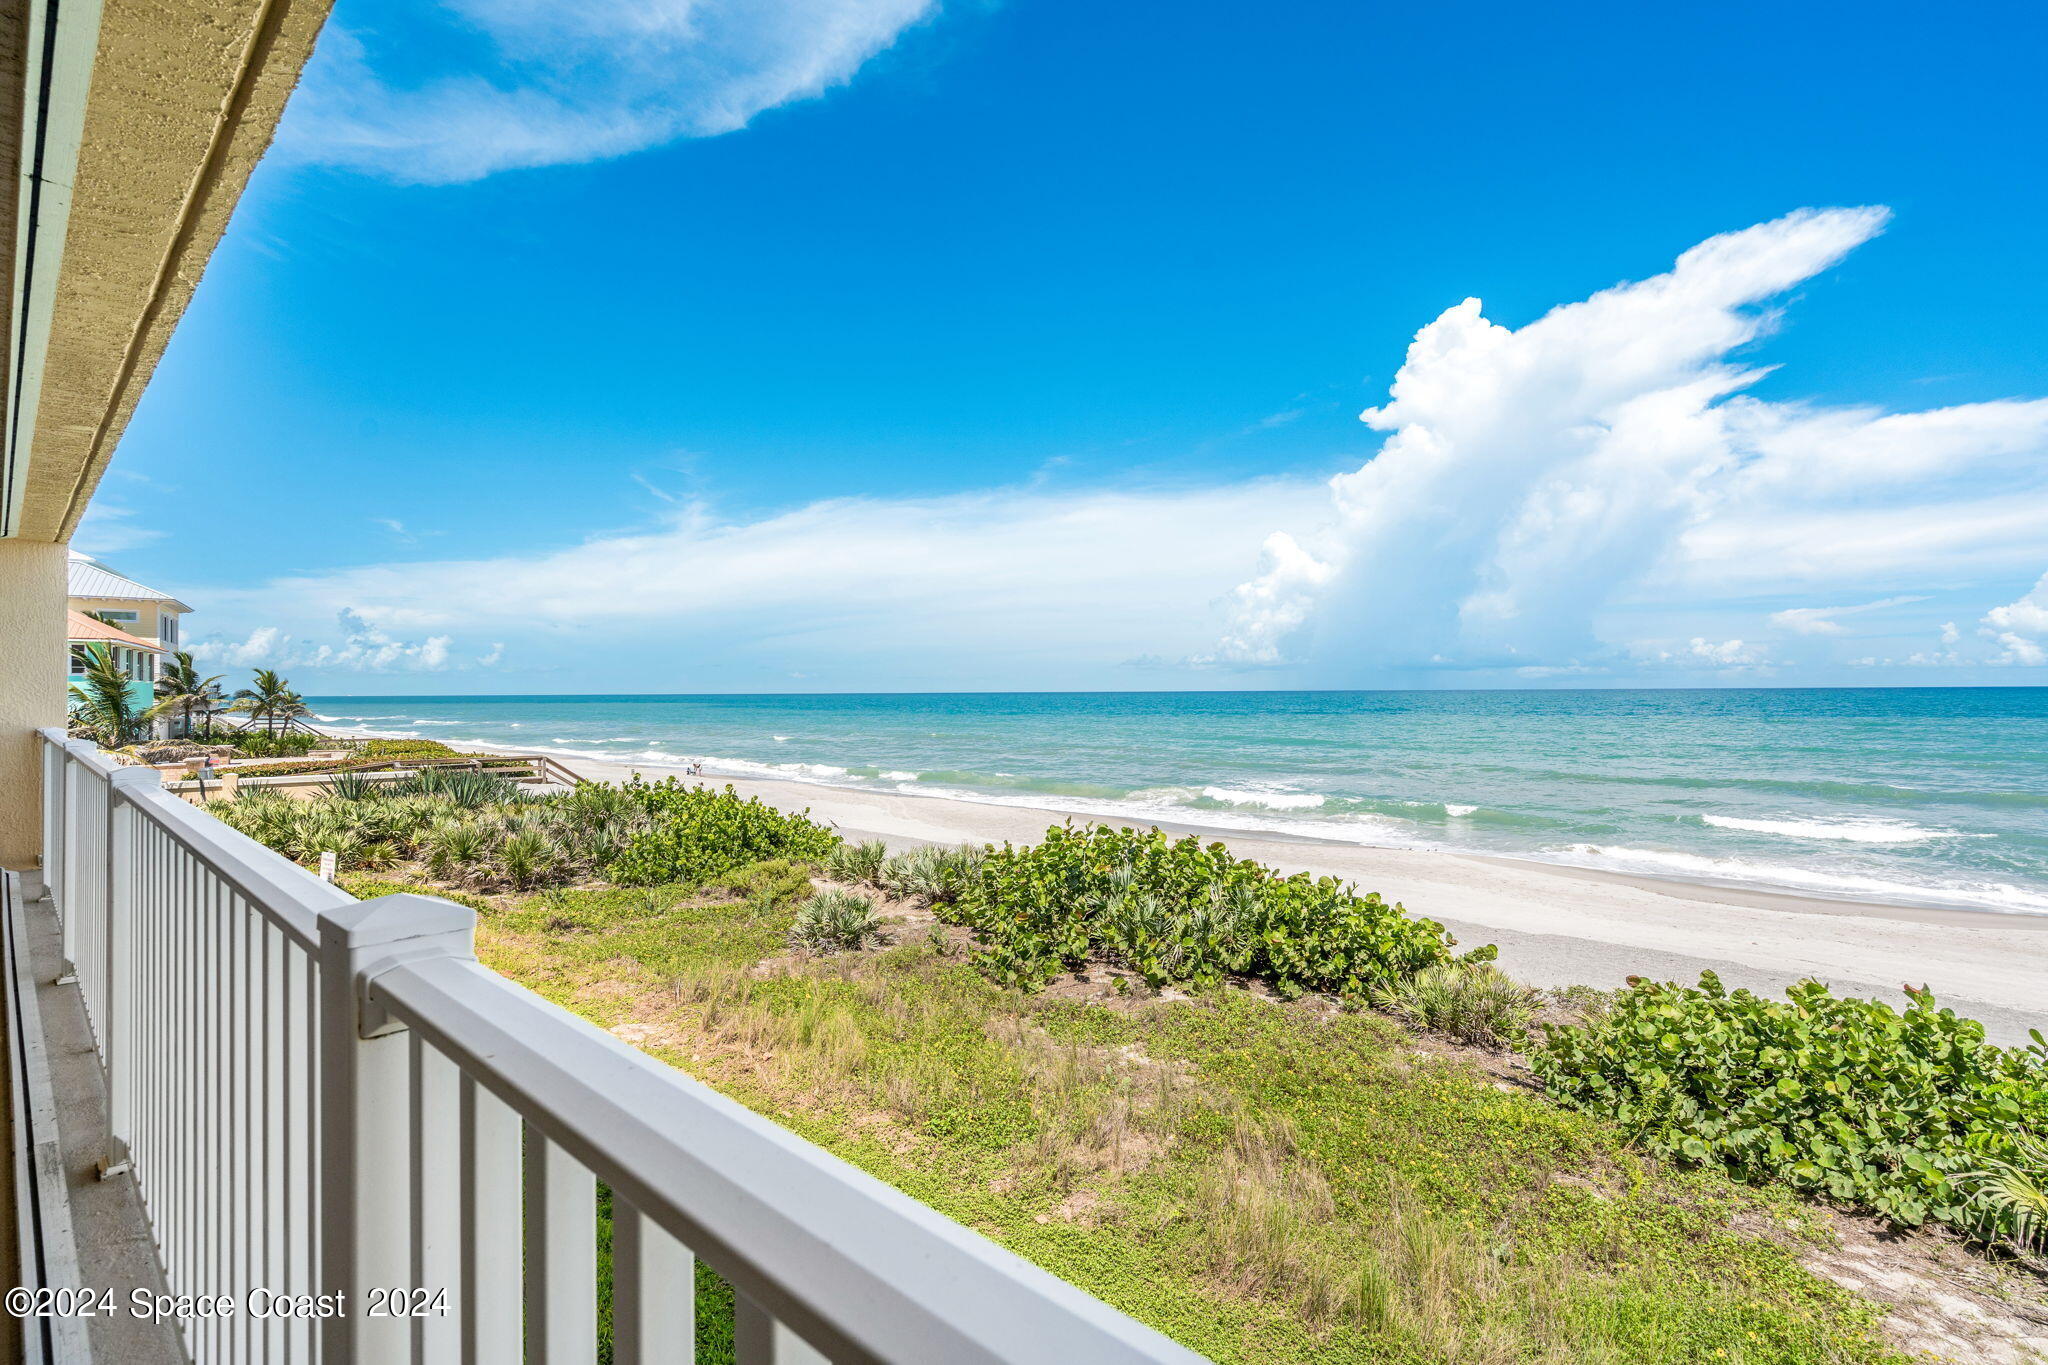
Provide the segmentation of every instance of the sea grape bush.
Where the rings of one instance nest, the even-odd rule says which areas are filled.
[[[1988,1196],[1983,1171],[2014,1167],[2048,1142],[2048,1048],[2037,1031],[2029,1048],[2004,1048],[1985,1042],[1982,1025],[1937,1007],[1929,992],[1910,989],[1903,1012],[1877,1000],[1835,997],[1823,983],[1801,982],[1780,1001],[1739,990],[1730,993],[1710,971],[1696,987],[1637,982],[1592,1023],[1550,1028],[1531,1056],[1531,1066],[1552,1096],[1569,1105],[1616,1120],[1656,1153],[1692,1163],[1721,1165],[1742,1178],[1782,1181],[1803,1194],[1877,1212],[1903,1226],[1936,1221],[1989,1240],[2020,1239],[2029,1231],[2013,1202]]]
[[[372,787],[363,778],[349,778],[317,800],[295,801],[266,788],[245,789],[237,799],[207,806],[216,816],[288,857],[309,862],[325,851],[336,852],[345,870],[377,870],[417,861],[435,878],[477,890],[524,889],[600,881],[634,885],[705,880],[757,862],[780,858],[809,862],[822,859],[839,843],[836,835],[800,814],[786,814],[732,792],[639,783],[624,787],[584,783],[567,792],[527,793],[516,785],[475,771],[424,769],[402,780]]]
[[[992,848],[952,905],[951,915],[976,930],[986,947],[975,960],[991,978],[1007,984],[1034,987],[1098,954],[1117,958],[1155,987],[1178,981],[1211,982],[1228,973],[1264,978],[1285,996],[1318,989],[1353,996],[1451,958],[1454,941],[1442,926],[1329,878],[1284,877],[1256,862],[1234,858],[1223,845],[1188,837],[1175,841],[1160,830],[1053,826],[1037,846]]]
[[[348,742],[348,746],[364,757],[387,758],[464,758],[476,756],[464,751],[457,750],[442,742],[422,739],[403,739],[374,738]]]
[[[633,834],[606,868],[609,879],[623,885],[646,885],[680,881],[701,881],[756,862],[779,858],[801,861],[823,861],[841,842],[836,834],[810,819],[808,810],[787,814],[754,798],[741,799],[730,784],[721,790],[683,784],[673,777],[651,784],[638,779],[618,789],[646,818],[649,826]]]

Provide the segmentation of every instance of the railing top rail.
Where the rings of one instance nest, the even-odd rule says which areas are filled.
[[[104,778],[123,767],[107,756],[100,748],[89,741],[70,739],[64,730],[54,727],[47,727],[37,732],[44,741],[66,751],[73,760],[98,777]]]
[[[160,787],[154,770],[113,764],[90,745],[65,740],[61,731],[43,730],[43,738],[63,748],[70,760],[111,777],[115,774],[135,774],[126,782],[110,782],[113,799],[131,805],[143,819],[153,823],[308,951],[317,950],[320,940],[318,918],[321,912],[356,903],[352,896]]]
[[[1199,1356],[722,1095],[467,958],[437,957],[399,963],[370,978],[365,998],[409,1025],[637,1208],[698,1253],[752,1299],[835,1361],[1043,1362],[1047,1365],[1200,1362]]]
[[[134,806],[143,818],[151,821],[245,898],[255,908],[309,951],[317,951],[320,943],[319,914],[356,903],[354,897],[161,787],[150,785],[123,790],[119,796]]]

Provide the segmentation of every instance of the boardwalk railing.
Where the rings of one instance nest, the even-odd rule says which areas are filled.
[[[194,1361],[527,1362],[594,1365],[605,1338],[617,1365],[694,1359],[695,1259],[700,1258],[735,1287],[735,1353],[741,1365],[811,1362],[1194,1362],[1200,1357],[476,962],[472,910],[437,898],[399,894],[361,903],[160,788],[153,769],[114,766],[93,748],[44,730],[45,872],[108,1078],[112,1136],[105,1167],[136,1179],[173,1294],[227,1296],[236,1309],[186,1317],[184,1335]]]
[[[167,790],[191,792],[216,784],[223,775],[238,774],[238,791],[278,787],[323,787],[332,778],[344,772],[376,784],[404,782],[423,771],[474,771],[516,782],[574,787],[586,779],[549,755],[480,755],[469,758],[443,758],[368,760],[391,766],[318,768],[292,774],[263,777],[240,777],[236,767],[213,768],[210,783],[195,777],[167,782]],[[247,766],[261,767],[262,761]]]

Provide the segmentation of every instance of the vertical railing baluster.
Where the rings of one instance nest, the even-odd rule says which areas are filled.
[[[64,871],[63,862],[66,824],[64,806],[65,769],[69,759],[61,744],[45,735],[40,746],[43,800],[42,878],[47,896],[53,906],[61,906]]]
[[[236,1148],[234,1177],[233,1272],[238,1303],[246,1303],[249,1291],[256,1286],[256,1199],[255,1174],[259,1157],[254,1122],[257,1100],[255,1079],[259,1053],[256,960],[251,941],[253,927],[259,916],[253,906],[237,896],[231,926],[235,962],[236,1052],[234,1071],[234,1122],[230,1140]],[[255,1360],[255,1318],[243,1312],[231,1320],[236,1360]]]
[[[286,948],[283,931],[266,921],[261,928],[263,969],[262,1032],[264,1044],[261,1112],[262,1182],[259,1198],[262,1212],[261,1284],[287,1296],[292,1292],[285,1242],[287,1213],[283,1128],[288,1110],[286,1052],[289,1042],[284,1004]],[[264,1360],[286,1360],[286,1320],[275,1315],[266,1321],[260,1340]]]
[[[281,992],[285,1023],[285,1115],[280,1134],[283,1181],[284,1282],[294,1294],[319,1292],[318,1233],[313,1198],[316,1175],[312,1162],[318,1136],[314,1105],[316,1081],[314,1067],[318,1043],[312,1027],[316,959],[293,944],[285,946]],[[311,1358],[315,1334],[311,1322],[301,1318],[285,1325],[292,1360]]]
[[[735,1292],[734,1365],[829,1365],[825,1357],[784,1324],[775,1319],[755,1301],[743,1293]]]
[[[171,1291],[180,1292],[191,1282],[193,1262],[198,1250],[197,1212],[192,1196],[199,1145],[197,1060],[200,1052],[199,1021],[200,993],[194,984],[198,978],[196,905],[199,883],[197,859],[181,851],[174,922],[178,939],[174,994],[178,1022],[174,1056],[174,1102],[176,1186],[172,1227],[177,1253],[175,1267],[167,1266]]]
[[[642,1365],[692,1359],[695,1336],[694,1257],[688,1248],[614,1193],[612,1203],[612,1321],[614,1365]]]
[[[463,1365],[483,1365],[519,1359],[522,1344],[521,1157],[522,1124],[511,1109],[465,1074],[460,1085],[460,1215],[462,1228],[459,1303]]]
[[[526,1358],[530,1365],[594,1365],[596,1358],[596,1182],[591,1172],[528,1123],[524,1139],[524,1164],[526,1255]]]
[[[158,773],[148,768],[125,768],[109,776],[108,897],[101,969],[104,980],[101,1031],[101,1056],[106,1069],[110,1140],[100,1164],[103,1173],[129,1164],[133,1132],[131,1085],[137,1063],[131,1051],[135,1007],[130,955],[134,947],[138,879],[137,852],[138,816],[127,795],[159,785]]]
[[[324,1153],[326,1146],[325,1068],[322,1051],[323,1043],[319,1024],[323,966],[318,948],[302,954],[301,1003],[304,1039],[299,1055],[304,1074],[299,1091],[303,1119],[299,1129],[304,1178],[301,1185],[305,1227],[297,1242],[309,1293],[320,1294],[329,1279],[324,1264],[323,1220],[327,1206],[323,1192]],[[326,1356],[321,1330],[315,1325],[307,1335],[310,1358],[321,1361]],[[336,1355],[337,1365],[347,1365],[346,1357]]]
[[[430,1294],[446,1291],[445,1314],[424,1313],[415,1320],[415,1362],[453,1363],[460,1355],[461,1323],[456,1315],[462,1289],[461,1113],[460,1072],[448,1058],[409,1033],[413,1104],[411,1195],[413,1232],[413,1264],[406,1285]]]
[[[226,919],[231,893],[217,878],[207,877],[205,927],[207,972],[203,979],[206,1005],[205,1112],[206,1149],[209,1159],[205,1180],[206,1253],[201,1267],[208,1287],[227,1284],[226,1232],[231,1169],[226,1119],[228,1102],[229,1003],[232,987],[222,988],[228,977]],[[199,1322],[199,1339],[204,1342],[207,1360],[221,1360],[222,1322],[216,1317]]]

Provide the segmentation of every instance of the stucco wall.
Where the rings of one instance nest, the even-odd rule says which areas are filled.
[[[40,771],[33,729],[64,723],[66,676],[63,662],[66,646],[65,609],[69,555],[65,545],[9,539],[0,541],[0,865],[16,869],[35,866],[40,850]]]

